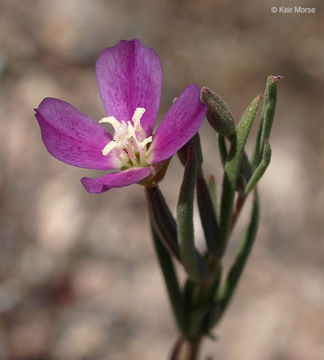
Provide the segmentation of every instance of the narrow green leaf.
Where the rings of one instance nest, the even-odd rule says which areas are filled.
[[[220,135],[218,137],[218,143],[219,151],[221,159],[223,165],[224,167],[226,162],[227,156],[227,151],[226,142],[224,136]]]
[[[177,155],[182,165],[185,166],[187,160],[188,148],[188,143],[186,143],[183,147],[178,150]]]
[[[247,156],[246,152],[244,152],[243,155],[239,172],[239,175],[243,176],[244,179],[247,183],[252,175],[252,170],[250,162]]]
[[[212,176],[209,176],[207,180],[207,184],[212,202],[213,204],[214,212],[217,220],[218,216],[218,205],[217,194],[215,177],[211,175]]]
[[[199,133],[197,133],[190,141],[190,143],[193,148],[195,152],[197,167],[197,172],[199,173],[201,172],[201,168],[203,161],[203,157]]]
[[[240,167],[245,145],[252,125],[257,113],[258,108],[262,97],[259,94],[250,104],[245,111],[239,124],[238,125],[236,133],[231,139],[231,147],[229,155],[225,165],[225,171],[232,186],[235,187]]]
[[[242,239],[239,245],[237,253],[236,258],[227,276],[224,284],[222,287],[217,300],[219,307],[215,313],[214,312],[214,317],[211,322],[213,326],[219,321],[226,309],[233,295],[239,280],[244,268],[249,255],[253,246],[255,238],[257,231],[259,219],[259,202],[257,193],[255,191],[255,196],[254,201],[251,212],[251,218],[248,226],[246,230],[243,235]]]
[[[186,328],[188,331],[189,334],[190,332],[191,325],[190,318],[190,314],[194,305],[194,294],[196,283],[191,280],[188,278],[185,283],[183,293],[183,310],[185,317],[186,324]]]
[[[153,223],[151,221],[151,228],[154,246],[166,286],[170,302],[175,319],[179,329],[185,335],[187,331],[185,314],[183,310],[183,299],[178,280],[176,272],[170,255],[168,251],[164,246],[155,230]]]
[[[216,270],[215,272],[214,270],[213,276],[209,290],[208,297],[209,303],[213,302],[215,298],[215,294],[217,293],[221,280],[222,272],[222,266],[223,265],[219,264]]]
[[[244,147],[250,130],[257,113],[258,108],[262,97],[259,94],[250,104],[245,111],[239,124],[238,125],[236,133],[232,136],[230,153],[225,164],[225,169],[223,181],[221,204],[220,231],[220,237],[223,254],[225,252],[232,219],[233,204],[235,195],[236,185],[241,165],[242,158],[244,153]]]
[[[260,144],[260,151],[262,154],[263,146],[265,139],[270,139],[270,134],[275,113],[276,104],[277,100],[277,82],[282,77],[278,76],[271,76],[268,81],[268,83],[265,94],[264,107],[264,120],[262,123],[262,128]]]
[[[197,172],[202,172],[201,167],[203,162],[203,158],[199,133],[197,133],[193,138],[180,149],[177,153],[179,159],[183,166],[185,166],[187,161],[188,150],[188,146],[190,145],[194,148],[196,156],[197,168]]]
[[[177,239],[177,229],[176,222],[171,212],[168,207],[164,198],[157,185],[153,187],[145,187],[146,191],[147,202],[151,220],[158,235],[161,240],[170,252],[179,260],[180,256],[179,247]]]
[[[270,162],[271,158],[271,149],[270,144],[266,138],[265,142],[264,147],[262,154],[262,159],[261,161],[255,170],[249,181],[246,186],[245,193],[246,194],[248,194],[255,186],[261,178],[265,172]]]
[[[184,175],[177,206],[177,229],[180,252],[180,257],[186,271],[190,278],[194,281],[201,281],[204,275],[204,269],[200,267],[203,265],[204,261],[196,250],[194,242],[193,209],[194,193],[195,186],[197,166],[195,153],[193,148],[189,144],[188,149],[188,155]]]
[[[224,173],[222,188],[221,202],[220,211],[220,238],[222,253],[223,256],[224,254],[227,243],[232,219],[233,204],[235,195],[235,188],[233,188],[226,173]]]
[[[256,143],[251,161],[253,169],[257,167],[262,157],[263,146],[265,139],[269,139],[270,135],[275,112],[277,97],[277,83],[281,76],[269,76],[267,79],[265,91],[264,96],[264,102],[262,110],[260,123]]]
[[[193,335],[200,335],[208,333],[209,314],[214,308],[216,304],[215,299],[215,294],[216,294],[221,281],[222,267],[218,262],[212,265],[210,269],[210,274],[208,278],[203,282],[199,284],[196,284],[196,290],[190,317],[190,328],[189,333]]]
[[[203,177],[198,175],[196,183],[198,206],[201,221],[205,237],[207,247],[209,251],[210,255],[214,255],[216,258],[220,258],[221,252],[219,237],[219,228],[214,209],[213,203],[205,180]]]
[[[196,183],[198,206],[201,220],[205,235],[207,246],[211,253],[215,255],[217,254],[217,241],[219,237],[219,233],[218,224],[215,215],[213,205],[207,185],[205,180],[203,176],[202,166],[203,158],[199,134],[197,133],[181,150],[178,154],[182,163],[186,162],[188,157],[188,148],[192,147],[194,150],[196,161],[196,172],[197,174]]]
[[[208,301],[210,308],[204,319],[203,330],[204,333],[208,333],[210,331],[213,324],[212,322],[215,317],[215,315],[218,310],[219,305],[217,304],[215,300],[217,292],[218,294],[219,287],[221,284],[222,271],[222,267],[220,263],[217,269],[214,273],[211,282],[208,293]]]
[[[202,329],[206,314],[208,312],[209,308],[207,304],[198,304],[200,305],[193,309],[192,310],[190,314],[190,324],[189,334],[193,337],[202,335]]]

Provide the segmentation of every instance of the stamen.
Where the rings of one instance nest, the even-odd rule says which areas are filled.
[[[100,120],[99,119],[99,123],[108,123],[112,125],[115,131],[117,130],[120,125],[119,121],[113,116],[108,116],[110,117],[105,117]]]
[[[153,138],[152,136],[151,136],[147,138],[142,141],[141,144],[143,147],[148,144],[152,142]]]
[[[139,132],[143,131],[143,129],[141,125],[140,120],[143,115],[145,111],[145,108],[136,108],[136,109],[132,118],[133,124],[134,122],[134,127],[135,131]]]
[[[153,138],[152,136],[147,137],[140,121],[145,111],[145,108],[136,108],[131,121],[118,121],[114,116],[110,116],[103,118],[98,122],[103,123],[108,123],[112,125],[114,129],[114,133],[113,140],[108,143],[102,150],[103,155],[106,156],[113,150],[115,150],[115,156],[121,163],[121,168],[128,168],[134,166],[148,166],[149,164],[147,160],[147,145],[152,142]]]
[[[127,123],[128,127],[128,138],[130,139],[131,137],[135,139],[136,139],[136,135],[134,127],[131,123],[130,121]]]
[[[105,156],[107,156],[111,151],[117,147],[118,147],[118,144],[116,142],[112,141],[108,143],[102,150],[102,154]]]

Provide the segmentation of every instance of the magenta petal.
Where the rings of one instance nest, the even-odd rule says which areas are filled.
[[[61,100],[53,98],[45,98],[36,110],[36,117],[39,123],[40,128],[43,141],[49,153],[58,159],[68,164],[83,168],[98,169],[106,170],[110,169],[114,169],[118,167],[112,153],[111,156],[102,156],[102,150],[105,146],[112,138],[110,134],[105,129],[69,104]]]
[[[162,71],[159,59],[155,51],[142,45],[139,40],[133,40],[131,41],[121,41],[113,47],[107,48],[102,51],[96,64],[96,75],[99,89],[106,112],[108,116],[115,116],[118,121],[130,121],[137,107],[144,107],[146,110],[141,120],[141,125],[145,130],[147,135],[151,135],[158,112],[160,100],[162,81]]]
[[[189,85],[182,93],[172,106],[159,126],[154,137],[150,150],[152,153],[152,158],[151,162],[154,163],[164,160],[172,156],[196,134],[204,119],[207,107],[200,100],[200,93],[199,88],[195,85]]]
[[[107,174],[97,178],[91,178],[85,177],[81,179],[82,184],[89,193],[101,193],[109,190],[113,188],[118,188],[123,187],[140,182],[140,181],[150,175],[150,167],[145,167],[143,168],[135,168],[114,173]]]

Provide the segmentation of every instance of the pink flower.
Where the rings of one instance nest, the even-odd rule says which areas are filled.
[[[136,183],[155,175],[156,170],[161,162],[170,158],[195,135],[203,121],[206,111],[206,106],[200,100],[199,88],[195,85],[189,85],[172,105],[154,134],[153,131],[159,107],[162,82],[162,71],[159,59],[154,50],[146,47],[139,40],[121,41],[115,46],[105,49],[101,52],[96,64],[96,74],[98,86],[107,115],[99,123],[110,123],[114,128],[113,136],[100,125],[69,104],[61,100],[53,98],[45,98],[36,110],[36,117],[39,123],[44,144],[50,154],[56,158],[68,164],[83,168],[103,170],[118,170],[96,178],[85,177],[81,179],[82,184],[89,193],[98,193]]]

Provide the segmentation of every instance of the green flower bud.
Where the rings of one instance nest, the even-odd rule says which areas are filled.
[[[235,133],[235,125],[233,117],[229,107],[226,103],[221,96],[204,86],[201,91],[201,101],[206,104],[208,108],[206,116],[211,126],[220,134],[226,137],[229,137]]]

